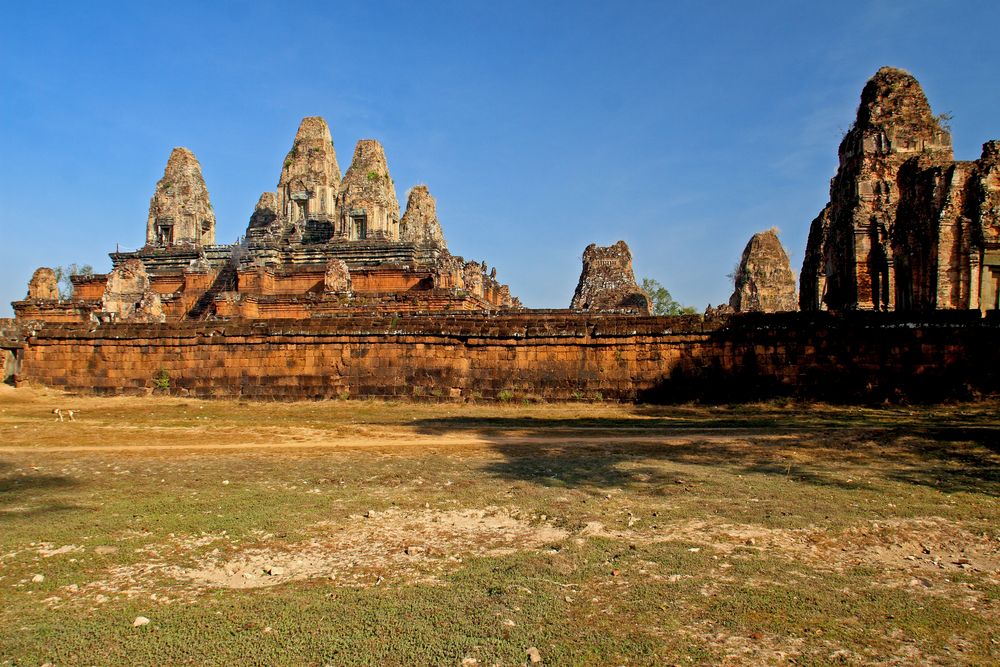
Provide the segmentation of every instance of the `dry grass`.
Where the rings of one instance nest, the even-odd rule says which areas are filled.
[[[343,402],[261,404],[164,398],[83,398],[43,390],[0,391],[0,664],[461,664],[520,664],[534,645],[548,664],[992,664],[1000,660],[998,597],[1000,593],[1000,421],[996,403],[879,410],[792,404],[661,408],[599,404],[482,405]],[[54,407],[80,410],[77,422],[54,422]],[[138,614],[152,623],[133,629]]]

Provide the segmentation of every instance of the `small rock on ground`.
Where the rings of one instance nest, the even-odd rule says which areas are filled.
[[[150,619],[146,617],[142,616],[137,616],[133,622],[133,627],[138,627],[143,626],[150,623]]]
[[[527,650],[527,655],[530,663],[533,664],[542,663],[542,658],[539,651],[536,647],[532,647]]]

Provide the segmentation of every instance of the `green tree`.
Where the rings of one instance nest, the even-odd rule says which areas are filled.
[[[66,267],[58,266],[53,269],[56,276],[59,287],[60,298],[64,299],[68,299],[72,297],[73,289],[71,277],[75,275],[92,276],[94,272],[92,265],[79,265],[72,263]]]
[[[674,299],[668,290],[660,283],[657,280],[649,278],[643,278],[641,282],[641,287],[651,298],[653,315],[684,315],[697,314],[697,310],[693,307],[683,305]]]

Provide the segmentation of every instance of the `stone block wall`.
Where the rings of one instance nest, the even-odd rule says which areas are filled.
[[[153,391],[155,378],[165,371],[172,393],[209,397],[237,396],[265,399],[311,399],[345,397],[407,397],[433,399],[570,400],[579,398],[628,401],[755,400],[779,395],[840,401],[938,400],[1000,390],[1000,346],[996,346],[1000,318],[980,318],[978,312],[934,313],[916,321],[893,313],[741,315],[716,328],[691,317],[594,316],[575,313],[537,311],[531,314],[408,315],[296,321],[268,320],[213,323],[126,324],[94,326],[47,325],[29,333],[24,344],[19,380],[88,393],[141,394]]]

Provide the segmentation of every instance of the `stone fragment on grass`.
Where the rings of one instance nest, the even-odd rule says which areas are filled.
[[[138,627],[146,625],[151,622],[149,618],[142,616],[137,616],[133,622],[133,627]]]
[[[31,581],[34,583],[39,583],[44,582],[45,578],[44,575],[38,574],[37,574],[33,576]]]
[[[542,662],[542,658],[539,651],[536,647],[530,647],[527,651],[527,655],[528,659],[531,664],[537,664]]]

